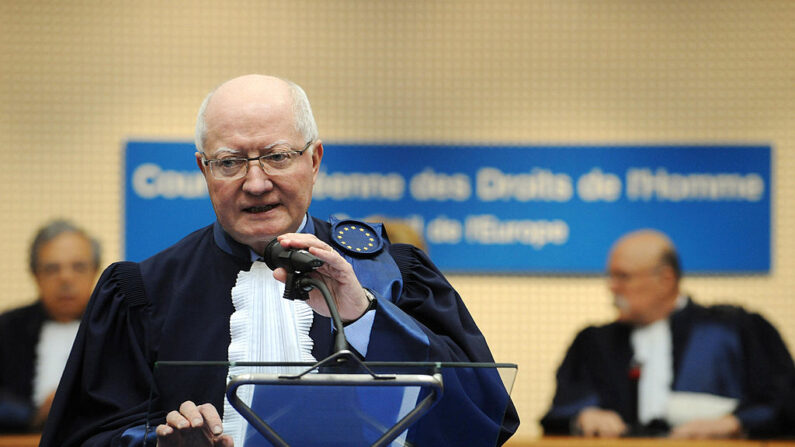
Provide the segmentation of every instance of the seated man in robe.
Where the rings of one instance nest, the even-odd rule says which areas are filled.
[[[795,427],[792,408],[795,374],[792,358],[777,331],[761,316],[733,306],[701,306],[680,292],[681,269],[676,249],[668,237],[658,231],[642,230],[623,235],[613,246],[608,259],[609,286],[619,313],[617,321],[603,326],[586,328],[577,335],[557,373],[557,389],[551,408],[541,421],[545,434],[577,434],[602,437],[633,436],[667,436],[679,438],[717,438],[778,436]]]
[[[311,290],[307,301],[281,299],[287,274],[282,267],[273,272],[259,259],[274,237],[286,249],[305,249],[325,263],[310,275],[324,282],[334,297],[350,346],[367,361],[493,361],[485,340],[456,292],[422,251],[406,244],[390,244],[377,224],[318,220],[307,213],[324,151],[306,94],[295,83],[268,76],[248,75],[227,81],[208,95],[198,112],[195,161],[205,178],[217,221],[141,263],[118,263],[108,267],[97,284],[53,405],[53,414],[45,429],[41,446],[148,445],[154,437],[148,427],[155,427],[158,446],[244,445],[247,435],[239,415],[224,402],[225,379],[235,371],[214,369],[157,375],[153,370],[156,361],[308,361],[324,359],[332,353],[330,312],[317,290]],[[444,392],[452,404],[439,403],[409,431],[408,440],[423,445],[493,445],[506,440],[519,424],[513,407],[494,417],[495,387],[503,387],[498,378],[468,388],[446,380]],[[290,329],[282,330],[264,322],[274,321],[274,311],[290,316],[277,321]],[[307,431],[314,427],[310,419],[302,422]]]
[[[0,430],[13,432],[38,431],[46,420],[58,382],[63,371],[82,316],[97,277],[100,259],[100,244],[82,230],[63,220],[57,220],[41,228],[36,234],[30,248],[29,266],[37,287],[39,299],[31,304],[0,314]]]

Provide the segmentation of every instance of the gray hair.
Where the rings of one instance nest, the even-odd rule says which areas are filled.
[[[98,240],[92,237],[85,231],[66,220],[58,219],[47,224],[38,230],[30,247],[29,260],[29,266],[32,273],[35,274],[38,268],[38,253],[42,246],[62,234],[67,233],[75,233],[84,237],[91,245],[94,268],[98,269],[100,264],[101,246]]]
[[[313,141],[317,139],[319,134],[318,130],[307,95],[303,89],[297,84],[286,79],[282,79],[288,86],[292,98],[295,127],[297,132],[302,136],[305,142]],[[212,97],[219,87],[217,87],[206,96],[199,109],[196,123],[194,139],[198,152],[204,153],[204,145],[206,137],[206,125],[205,116],[207,107]],[[312,151],[315,148],[310,148],[310,155]]]

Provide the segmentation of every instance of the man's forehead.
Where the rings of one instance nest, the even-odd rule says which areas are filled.
[[[295,119],[291,107],[281,107],[272,105],[267,107],[251,107],[241,108],[227,107],[223,108],[219,107],[212,111],[208,110],[206,117],[206,142],[210,144],[214,143],[218,146],[233,147],[242,144],[260,147],[300,139],[300,135],[295,124]]]
[[[41,245],[42,248],[48,247],[49,248],[65,245],[76,246],[90,246],[90,240],[84,235],[78,232],[67,231],[59,234]]]
[[[294,116],[290,107],[252,107],[243,108],[227,107],[223,108],[219,107],[207,113],[205,121],[208,135],[233,136],[237,134],[246,135],[270,131],[275,132],[284,132],[295,128]]]
[[[609,261],[609,270],[617,270],[630,272],[644,269],[655,266],[659,259],[659,252],[652,247],[639,245],[626,245],[622,246],[617,246],[612,252]]]
[[[37,253],[37,262],[42,265],[49,264],[70,263],[76,260],[90,260],[93,255],[90,241],[81,235],[76,233],[65,233],[49,241],[41,246]],[[69,238],[60,238],[68,234]]]

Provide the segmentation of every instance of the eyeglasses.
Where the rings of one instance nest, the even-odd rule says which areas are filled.
[[[50,278],[58,276],[63,271],[67,271],[71,270],[74,274],[86,274],[92,272],[92,264],[88,262],[77,261],[72,263],[44,263],[37,267],[37,271],[36,274],[45,277]]]
[[[607,274],[608,279],[612,281],[623,283],[629,282],[630,280],[646,275],[654,275],[658,273],[661,266],[659,265],[653,267],[632,272],[620,271],[608,271]]]
[[[214,178],[221,180],[233,180],[242,178],[246,176],[249,170],[249,165],[251,161],[257,160],[263,171],[268,175],[272,175],[284,172],[289,169],[298,158],[309,148],[313,141],[308,141],[301,150],[296,150],[285,144],[275,145],[268,154],[250,158],[236,157],[225,157],[213,159],[207,159],[205,154],[202,153],[203,164],[209,167]]]

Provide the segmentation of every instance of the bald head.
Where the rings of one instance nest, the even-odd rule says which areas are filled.
[[[232,109],[257,107],[277,110],[281,108],[290,109],[292,104],[289,91],[289,83],[279,78],[263,75],[252,74],[234,78],[223,83],[211,94],[207,106],[205,118],[209,120],[217,115],[218,111],[228,107]]]
[[[678,280],[681,276],[681,269],[676,248],[668,236],[661,232],[654,230],[639,230],[625,235],[615,242],[611,251],[611,256],[619,256],[636,266],[657,264],[662,265],[667,265],[673,269]]]
[[[223,127],[232,124],[236,127],[247,125],[236,120],[244,116],[293,116],[293,129],[299,133],[305,142],[316,140],[318,136],[318,131],[307,96],[301,87],[290,81],[269,75],[250,74],[228,80],[207,95],[200,108],[197,118],[195,137],[195,144],[199,152],[204,152],[208,134],[215,127]]]
[[[611,250],[608,262],[609,285],[619,312],[619,320],[639,325],[644,325],[666,317],[673,311],[675,302],[679,294],[679,281],[681,274],[678,258],[674,245],[666,235],[656,230],[641,230],[627,234],[616,241]]]

